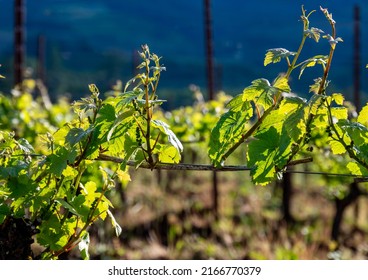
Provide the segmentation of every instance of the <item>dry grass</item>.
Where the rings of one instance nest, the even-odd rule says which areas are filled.
[[[367,238],[368,222],[368,200],[362,198],[359,202],[359,214],[357,218],[352,206],[348,209],[343,222],[341,237],[341,245],[338,252],[332,255],[330,251],[335,245],[330,240],[331,225],[334,212],[334,205],[324,193],[324,188],[313,184],[313,177],[306,180],[296,176],[292,207],[292,212],[297,222],[289,226],[283,221],[280,209],[280,190],[274,186],[258,187],[251,184],[247,173],[223,173],[219,175],[219,218],[216,222],[212,209],[212,192],[211,173],[180,172],[172,173],[165,171],[161,173],[161,181],[158,185],[156,172],[137,170],[132,172],[133,182],[124,190],[126,198],[123,207],[116,207],[115,214],[124,231],[121,237],[111,239],[112,232],[111,226],[105,223],[92,229],[92,241],[91,254],[92,258],[123,259],[325,259],[331,258],[354,259],[368,259],[368,242]],[[121,203],[116,192],[112,198],[116,204]],[[308,185],[299,183],[308,181]]]

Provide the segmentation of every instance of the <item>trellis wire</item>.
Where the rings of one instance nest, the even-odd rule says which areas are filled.
[[[142,163],[136,168],[151,169],[169,170],[186,171],[209,171],[228,172],[251,171],[252,168],[242,165],[227,165],[217,168],[212,165],[204,164],[190,164],[184,163],[172,164],[158,163],[153,167],[146,163]],[[368,177],[360,175],[341,173],[320,172],[316,171],[300,171],[287,169],[279,172],[311,175],[331,176],[342,177],[348,177],[352,178],[357,182],[368,182]],[[97,159],[103,161],[108,161],[118,163],[123,163],[124,159],[118,157],[114,157],[101,154]],[[313,161],[309,158],[297,160],[290,163],[288,166],[290,166]],[[137,166],[136,162],[132,161],[128,161],[127,164],[129,166]]]

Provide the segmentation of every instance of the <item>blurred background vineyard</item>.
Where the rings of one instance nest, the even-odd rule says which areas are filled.
[[[26,24],[26,92],[18,95],[13,90],[13,21],[13,1],[0,0],[0,73],[7,78],[0,80],[0,128],[6,130],[15,129],[19,137],[25,137],[34,145],[38,134],[54,130],[72,117],[68,103],[86,95],[88,83],[96,83],[102,91],[108,92],[118,80],[126,81],[133,76],[138,60],[136,51],[142,43],[147,43],[155,53],[162,55],[167,71],[163,73],[158,95],[168,101],[163,112],[159,112],[184,144],[183,162],[191,163],[208,163],[207,148],[210,130],[218,119],[231,95],[237,94],[255,78],[263,77],[273,79],[281,69],[277,67],[263,68],[264,53],[267,49],[277,47],[296,48],[301,26],[299,20],[301,1],[212,1],[214,64],[216,99],[207,102],[206,60],[203,17],[204,11],[203,1],[126,1],[26,1]],[[313,162],[296,167],[277,182],[266,187],[253,186],[247,172],[221,172],[169,171],[129,170],[132,180],[126,184],[118,184],[109,196],[115,206],[114,215],[124,231],[120,237],[115,237],[110,225],[100,222],[91,228],[91,258],[100,259],[337,259],[368,259],[368,207],[366,183],[357,183],[349,176],[329,176],[312,172],[346,173],[348,158],[332,156],[322,138],[319,146],[315,144]],[[361,6],[361,46],[363,51],[368,41],[366,4],[362,1],[313,1],[304,6],[308,10],[319,9],[319,5],[328,7],[336,19],[338,34],[345,40],[338,47],[330,76],[332,90],[343,93],[349,101],[353,101],[354,4]],[[44,45],[43,78],[53,105],[47,108],[34,81],[39,75],[39,49],[40,37]],[[291,82],[292,89],[302,96],[308,96],[308,86],[315,77],[307,72],[300,82],[295,76]],[[229,160],[229,164],[244,165],[245,151],[239,150]],[[366,79],[362,79],[360,91],[362,104],[366,103]],[[317,14],[313,25],[323,29],[327,28],[322,18]],[[368,58],[365,51],[360,56],[362,73]],[[327,46],[322,43],[312,48],[325,52]],[[63,257],[71,259],[78,257],[76,251]],[[34,251],[41,250],[35,244]]]

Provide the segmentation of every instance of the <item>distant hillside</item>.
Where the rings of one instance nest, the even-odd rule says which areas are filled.
[[[27,46],[29,58],[36,54],[36,37],[41,34],[47,39],[47,62],[48,84],[54,93],[61,94],[68,92],[77,97],[86,93],[86,84],[93,82],[98,83],[105,90],[117,79],[127,80],[132,74],[133,68],[134,52],[143,43],[149,44],[152,50],[162,56],[167,69],[162,80],[162,90],[174,90],[181,94],[189,94],[186,88],[191,82],[205,87],[203,28],[203,1],[195,0],[162,0],[148,1],[120,0],[98,1],[78,0],[73,1],[55,0],[51,1],[27,1]],[[328,7],[338,24],[338,33],[345,41],[337,50],[332,72],[330,77],[337,89],[348,89],[352,83],[351,74],[352,42],[352,16],[354,2],[362,6],[362,43],[364,48],[368,42],[367,20],[368,16],[365,1],[325,1],[310,0],[306,1],[272,0],[255,1],[233,0],[228,1],[212,0],[214,32],[214,44],[218,78],[217,85],[234,95],[252,80],[261,76],[272,79],[276,73],[285,69],[280,66],[263,67],[263,58],[266,50],[275,47],[297,48],[301,30],[299,19],[301,3],[306,2],[305,9],[319,9],[319,5]],[[13,1],[0,0],[0,62],[6,75],[11,78],[12,30],[13,20],[12,15]],[[311,19],[313,26],[329,29],[319,11]],[[325,53],[328,46],[326,42],[321,42],[317,48]],[[307,49],[314,54],[316,45],[310,42]],[[306,72],[305,82],[309,83],[313,77]],[[367,52],[362,52],[364,63],[368,61]],[[306,91],[307,87],[302,85],[296,89]],[[176,97],[175,106],[184,98]],[[34,66],[34,60],[29,59],[29,64]],[[190,102],[190,96],[186,99]]]

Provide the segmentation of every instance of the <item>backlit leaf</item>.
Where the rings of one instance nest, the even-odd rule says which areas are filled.
[[[297,53],[293,52],[291,52],[286,49],[282,48],[273,48],[275,49],[271,49],[267,50],[264,61],[264,66],[266,66],[271,63],[275,63],[280,62],[282,58],[287,58],[285,57],[293,56]]]
[[[78,247],[80,251],[81,255],[84,260],[89,260],[90,256],[89,255],[89,248],[90,240],[89,233],[86,231],[83,235],[82,233],[81,239],[78,245]]]
[[[306,60],[301,64],[300,69],[299,79],[300,79],[305,69],[309,67],[313,67],[317,64],[319,64],[323,66],[324,68],[327,63],[328,57],[329,56],[322,55],[318,55]]]
[[[212,130],[210,138],[208,154],[213,164],[218,167],[223,164],[222,159],[224,155],[231,147],[241,139],[247,128],[246,124],[250,119],[253,115],[253,109],[249,102],[243,102],[243,109],[235,111],[231,110],[223,114],[220,119]]]
[[[332,109],[331,107],[331,112],[332,116],[336,118],[338,120],[343,119],[347,119],[348,117],[348,109],[344,107],[333,107]]]
[[[320,29],[312,27],[311,29],[308,29],[304,31],[307,35],[308,37],[314,39],[317,43],[319,40],[322,32],[323,34],[324,32],[324,31]]]
[[[333,93],[331,96],[332,100],[335,101],[336,104],[342,106],[344,102],[345,98],[344,97],[341,93]]]
[[[364,106],[360,112],[358,116],[357,121],[358,122],[365,125],[366,126],[368,126],[368,104]]]
[[[115,230],[116,236],[120,236],[121,232],[122,234],[122,229],[120,225],[117,223],[115,218],[109,209],[108,211],[107,209],[107,213],[111,219],[112,226],[113,226]]]
[[[172,146],[164,146],[162,150],[159,153],[159,161],[162,163],[179,163],[179,162],[181,158],[180,154],[176,148]]]
[[[339,154],[344,154],[346,151],[345,147],[340,142],[335,140],[331,140],[330,142],[329,140],[329,144],[333,153],[334,154],[338,155]]]
[[[81,128],[72,128],[68,133],[65,138],[66,142],[73,146],[87,138],[87,137],[93,130],[93,128],[91,127],[86,130],[85,130]]]
[[[273,97],[274,91],[270,91],[272,87],[269,81],[265,79],[258,79],[253,81],[252,80],[252,85],[248,87],[243,90],[243,101],[252,101],[256,104],[258,105],[262,105],[265,109],[269,108],[273,103]]]
[[[359,164],[355,162],[349,162],[347,165],[347,167],[353,175],[364,176],[368,176],[368,170]]]
[[[168,136],[168,140],[170,144],[176,148],[179,152],[182,152],[183,150],[183,145],[170,128],[166,123],[160,120],[152,120],[152,125],[157,128],[162,132]]]
[[[291,143],[290,139],[284,131],[280,135],[274,127],[270,127],[268,130],[264,130],[255,136],[256,140],[249,142],[247,155],[248,159],[248,166],[252,168],[251,173],[253,183],[261,185],[265,185],[276,179],[278,169],[282,169],[287,162],[291,149]]]
[[[50,172],[54,174],[59,177],[67,166],[69,164],[73,164],[77,156],[77,152],[73,149],[69,150],[64,147],[61,147],[56,153],[48,156],[47,160],[49,163]]]
[[[288,83],[288,79],[284,76],[283,75],[279,75],[275,80],[273,83],[272,87],[283,92],[285,92],[287,93],[291,91],[290,87]]]

